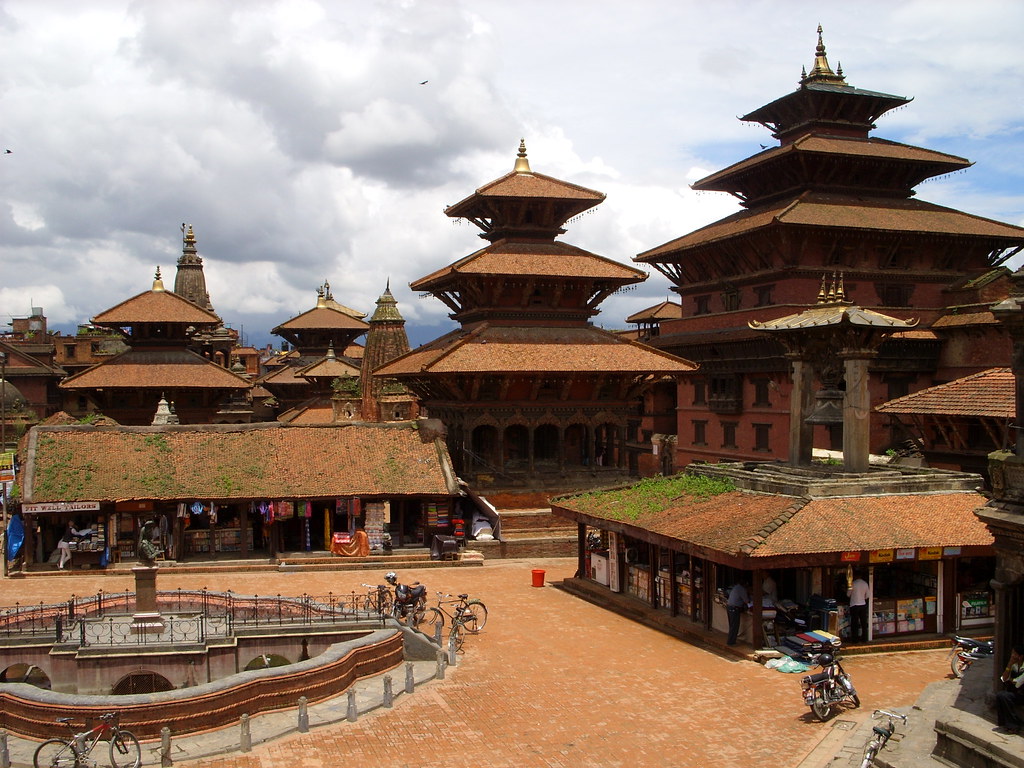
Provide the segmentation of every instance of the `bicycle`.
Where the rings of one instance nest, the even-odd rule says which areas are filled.
[[[372,585],[364,583],[360,585],[368,589],[367,593],[363,599],[362,606],[363,610],[378,613],[382,616],[389,615],[392,611],[393,600],[390,589],[385,585]]]
[[[872,715],[873,720],[881,716],[889,717],[886,726],[873,726],[873,736],[866,746],[863,760],[860,768],[869,768],[873,765],[874,759],[878,753],[886,744],[896,730],[895,719],[900,719],[905,725],[908,716],[884,710],[875,710]]]
[[[438,592],[438,606],[427,608],[420,624],[430,628],[429,634],[437,631],[436,627],[440,626],[443,630],[446,618],[451,622],[452,628],[451,632],[456,634],[459,648],[462,644],[462,631],[472,634],[476,634],[482,630],[487,622],[488,612],[485,604],[479,599],[469,599],[467,594],[461,594],[457,596]],[[448,611],[444,606],[454,606],[453,611]]]
[[[96,764],[94,760],[89,760],[90,756],[100,741],[104,740],[109,741],[109,756],[111,768],[138,768],[141,764],[141,748],[137,737],[129,731],[119,727],[118,723],[119,713],[112,712],[99,716],[100,722],[94,728],[81,732],[76,732],[72,726],[72,718],[58,718],[56,722],[65,724],[72,734],[70,739],[53,738],[43,742],[36,750],[33,757],[33,765],[37,768],[85,768]]]

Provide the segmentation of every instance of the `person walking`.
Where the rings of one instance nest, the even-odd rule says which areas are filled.
[[[731,646],[736,644],[739,631],[741,615],[749,607],[750,599],[746,586],[741,582],[736,582],[730,590],[727,602],[728,628],[727,645]]]
[[[1009,661],[1000,678],[1006,689],[996,693],[997,722],[999,727],[1008,732],[1019,732],[1023,724],[1016,710],[1018,706],[1024,704],[1024,644],[1018,644],[1013,647]]]
[[[79,535],[73,524],[70,521],[66,526],[65,530],[57,545],[60,555],[58,569],[63,570],[72,558],[70,547],[70,543]]]
[[[867,642],[868,638],[867,622],[868,618],[868,605],[870,593],[870,588],[862,574],[858,572],[848,591],[850,615],[850,627],[851,643],[858,643]]]

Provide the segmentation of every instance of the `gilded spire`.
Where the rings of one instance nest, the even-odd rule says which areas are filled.
[[[155,276],[152,288],[153,292],[161,292],[165,290],[161,276],[161,271],[159,265],[156,268]]]
[[[318,286],[317,291],[317,299],[316,308],[322,308],[326,307],[326,301],[324,287],[322,286]]]
[[[803,68],[800,83],[804,85],[814,82],[820,82],[836,84],[845,84],[841,69],[838,74],[832,70],[828,62],[822,35],[823,31],[819,23],[817,30],[818,36],[814,64],[809,74]]]
[[[519,173],[530,173],[532,172],[528,161],[525,143],[524,139],[521,140],[514,168],[514,172]]]
[[[817,304],[823,304],[827,303],[826,275],[823,273],[821,281],[821,284],[817,298]]]

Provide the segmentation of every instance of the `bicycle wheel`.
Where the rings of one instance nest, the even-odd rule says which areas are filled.
[[[463,625],[459,622],[452,623],[452,625],[449,637],[449,645],[458,653],[462,648],[466,634]]]
[[[60,739],[55,738],[43,742],[36,750],[33,757],[33,765],[37,768],[74,768],[77,764],[76,756],[70,744]]]
[[[485,604],[479,600],[475,599],[469,601],[464,611],[464,617],[465,629],[470,633],[475,634],[482,630],[487,623],[488,612]]]
[[[115,736],[110,740],[110,763],[113,768],[139,768],[141,761],[141,748],[138,740],[134,734],[125,730],[119,730]]]
[[[437,607],[432,607],[427,609],[421,621],[421,629],[428,634],[433,634],[438,626],[443,628],[445,623],[444,614]]]
[[[879,751],[880,745],[876,740],[872,740],[866,749],[864,757],[860,768],[871,768],[875,757]]]

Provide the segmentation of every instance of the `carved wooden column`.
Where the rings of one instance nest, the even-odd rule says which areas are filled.
[[[815,401],[814,384],[814,369],[810,362],[798,355],[792,353],[787,355],[791,362],[792,372],[792,387],[790,395],[789,456],[789,463],[795,466],[807,466],[811,464],[813,449],[813,435],[814,425],[806,423],[806,419],[814,408]]]
[[[866,472],[869,468],[870,442],[870,402],[868,362],[876,353],[869,349],[844,349],[840,355],[844,359],[845,377],[845,391],[843,401],[843,460],[845,472]]]

